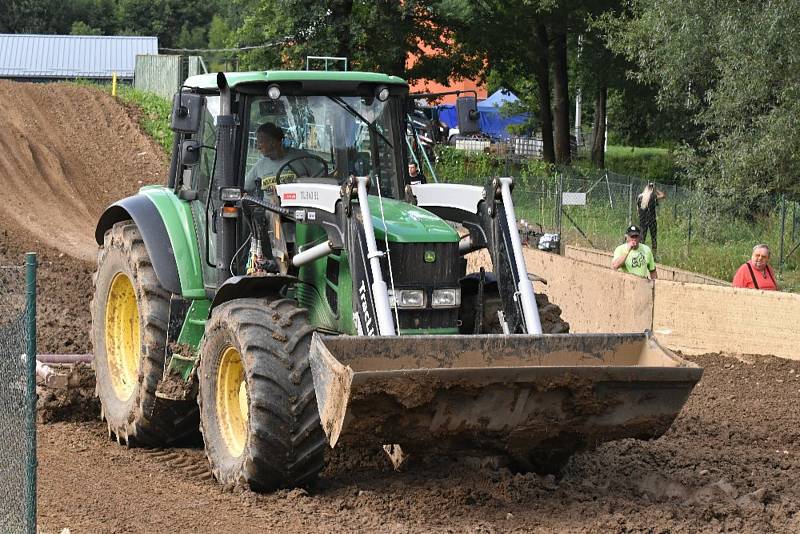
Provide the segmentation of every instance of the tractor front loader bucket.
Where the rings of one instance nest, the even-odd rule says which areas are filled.
[[[649,332],[637,334],[613,334],[427,336],[364,337],[315,335],[311,344],[310,361],[321,422],[332,448],[338,443],[369,444],[401,444],[404,450],[449,451],[484,454],[548,454],[555,450],[568,453],[619,438],[655,439],[668,429],[702,374],[702,369],[662,348]]]

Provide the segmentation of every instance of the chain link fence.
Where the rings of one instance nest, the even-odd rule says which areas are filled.
[[[611,251],[623,241],[624,229],[630,224],[641,225],[636,199],[650,181],[643,178],[617,174],[610,171],[569,167],[544,175],[536,168],[502,155],[479,154],[462,169],[456,169],[456,162],[448,162],[438,173],[439,180],[484,185],[487,176],[512,176],[515,180],[514,197],[517,217],[546,233],[559,233],[562,243]],[[735,217],[716,209],[715,196],[671,184],[655,183],[656,188],[666,195],[657,205],[657,262],[729,281],[739,266],[750,257],[754,244],[767,243],[772,251],[771,262],[777,272],[780,288],[800,292],[800,201],[778,196],[750,218]],[[652,232],[648,232],[645,243],[652,246]]]
[[[35,321],[36,255],[28,254],[25,265],[11,266],[0,266],[0,369],[0,533],[36,533],[36,414],[35,358],[27,355],[36,354],[35,333]]]

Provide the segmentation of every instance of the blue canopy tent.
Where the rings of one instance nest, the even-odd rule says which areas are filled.
[[[486,99],[478,103],[477,107],[480,117],[479,122],[481,131],[489,137],[495,138],[508,139],[511,135],[507,128],[508,126],[525,123],[528,119],[528,114],[524,113],[510,116],[503,116],[502,109],[505,104],[516,102],[519,100],[514,94],[507,90],[501,88]]]
[[[511,125],[522,124],[528,120],[528,114],[524,113],[506,117],[501,112],[503,105],[518,101],[517,97],[509,91],[501,88],[486,99],[477,104],[479,115],[479,126],[482,133],[491,138],[507,139],[511,135],[506,128]],[[458,128],[457,114],[455,105],[445,104],[438,106],[440,120],[451,128]]]

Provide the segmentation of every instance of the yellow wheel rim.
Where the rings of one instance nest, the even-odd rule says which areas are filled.
[[[242,454],[247,440],[247,430],[249,409],[247,392],[243,366],[240,352],[229,345],[223,350],[218,371],[216,394],[216,405],[220,430],[231,455],[236,458]]]
[[[138,378],[138,370],[141,351],[140,344],[140,330],[139,313],[134,289],[130,279],[126,274],[120,272],[115,275],[112,281],[106,304],[105,319],[105,340],[107,360],[112,384],[116,395],[119,399],[124,401],[130,398],[134,391]]]

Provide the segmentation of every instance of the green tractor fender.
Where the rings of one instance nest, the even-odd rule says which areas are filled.
[[[96,227],[95,236],[98,245],[103,245],[105,233],[118,222],[132,219],[141,233],[146,248],[161,286],[170,292],[188,299],[207,298],[203,283],[200,252],[194,228],[194,224],[189,203],[181,200],[169,189],[158,186],[150,186],[141,189],[138,194],[125,198],[109,206],[101,216]]]
[[[299,282],[298,278],[294,276],[275,274],[270,273],[266,275],[252,276],[247,275],[243,276],[234,276],[225,281],[218,289],[208,311],[209,317],[213,309],[226,302],[240,298],[262,298],[278,294],[281,289],[287,286]]]

